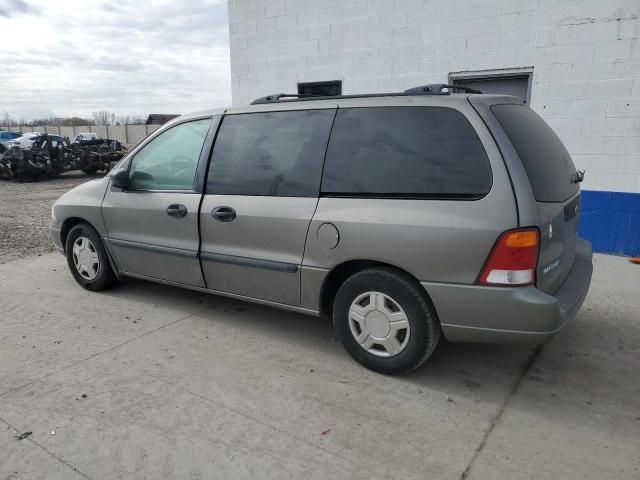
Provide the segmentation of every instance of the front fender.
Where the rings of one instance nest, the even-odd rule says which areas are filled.
[[[70,190],[64,194],[54,203],[53,210],[53,216],[55,219],[52,224],[52,228],[64,230],[65,223],[71,220],[81,220],[90,224],[97,230],[101,237],[106,236],[106,229],[102,218],[101,209],[104,196],[110,180],[108,176],[101,179],[92,180],[82,184]]]

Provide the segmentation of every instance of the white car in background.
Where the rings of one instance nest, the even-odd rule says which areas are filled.
[[[99,138],[95,132],[86,132],[84,133],[80,133],[75,136],[73,142],[71,142],[75,144],[87,141],[96,140],[100,139]]]
[[[22,136],[9,141],[8,147],[12,147],[16,146],[22,149],[30,149],[37,137],[42,134],[39,132],[32,132],[28,133],[23,133]]]
[[[9,148],[16,146],[23,150],[27,150],[31,149],[36,139],[43,134],[40,132],[31,132],[29,133],[25,133],[20,137],[14,139],[9,142]],[[48,134],[48,137],[53,141],[63,145],[69,145],[68,139],[64,137],[57,135]]]

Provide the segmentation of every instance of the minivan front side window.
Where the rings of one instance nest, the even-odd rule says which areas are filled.
[[[319,110],[267,112],[231,115],[224,117],[214,148],[207,184],[207,194],[218,194],[270,196],[312,197],[318,194],[324,156],[335,110]]]
[[[211,119],[205,119],[181,123],[161,133],[142,148],[133,158],[130,169],[130,184],[128,188],[132,190],[192,190],[198,162],[207,133],[211,124]]]

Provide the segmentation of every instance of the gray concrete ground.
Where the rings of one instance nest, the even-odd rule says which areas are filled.
[[[426,479],[640,479],[640,268],[621,258],[596,255],[592,289],[579,317],[545,347],[443,344],[425,366],[407,377],[386,377],[365,370],[351,360],[334,339],[329,321],[139,281],[128,281],[106,293],[87,293],[73,282],[62,255],[50,254],[0,264],[0,478],[95,479],[119,478]],[[28,430],[32,435],[20,441],[16,437]]]

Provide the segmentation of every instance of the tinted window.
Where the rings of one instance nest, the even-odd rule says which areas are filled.
[[[291,196],[314,196],[318,194],[323,161],[329,134],[335,110],[298,111],[259,113],[226,116],[223,120],[214,149],[213,156],[208,177],[207,193],[246,195]]]
[[[135,156],[132,161],[130,171],[130,189],[167,190],[192,190],[198,161],[211,122],[210,118],[180,124],[167,130],[160,134],[143,147]]]
[[[485,151],[474,129],[462,114],[450,108],[432,107],[376,107],[372,108],[355,108],[339,110],[330,140],[322,184],[322,191],[331,194],[362,195],[451,196],[478,196],[486,194],[490,190],[492,179],[490,165]]]
[[[536,201],[544,202],[561,202],[569,198],[578,191],[578,186],[575,182],[576,176],[576,169],[568,152],[558,137],[542,118],[537,115],[531,108],[519,105],[493,105],[492,111],[509,137],[521,160],[529,178]]]

